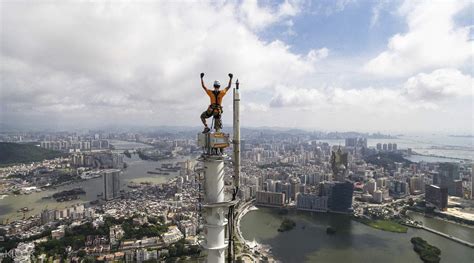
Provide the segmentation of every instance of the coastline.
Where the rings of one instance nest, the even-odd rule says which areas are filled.
[[[241,220],[248,212],[258,210],[258,208],[254,204],[254,200],[250,200],[242,205],[239,210],[237,217],[236,227],[237,231],[237,237],[238,241],[244,245],[241,253],[236,256],[239,257],[249,257],[251,261],[249,262],[256,262],[260,261],[260,257],[264,257],[266,262],[279,262],[274,259],[273,255],[270,253],[271,247],[267,245],[263,245],[258,243],[254,240],[255,241],[250,241],[245,239],[242,234],[240,227]]]
[[[453,215],[449,215],[442,213],[438,212],[430,213],[426,213],[425,211],[412,207],[408,208],[409,211],[423,215],[424,217],[428,217],[435,218],[435,219],[462,226],[474,229],[474,221],[469,220],[464,218],[460,218]],[[455,218],[456,220],[451,219],[451,218]]]

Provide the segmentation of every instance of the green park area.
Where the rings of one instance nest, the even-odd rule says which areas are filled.
[[[406,233],[408,229],[407,227],[400,224],[396,222],[389,220],[372,220],[360,218],[356,220],[371,227],[385,231],[393,232],[398,233]]]

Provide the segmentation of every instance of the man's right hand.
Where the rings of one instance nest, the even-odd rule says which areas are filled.
[[[201,72],[200,77],[203,78],[205,74],[203,72],[202,74]]]

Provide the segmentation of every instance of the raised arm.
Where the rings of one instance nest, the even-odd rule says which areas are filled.
[[[231,87],[233,75],[234,74],[230,73],[228,74],[229,78],[229,82],[227,88],[226,86],[226,91],[228,91]]]
[[[206,91],[207,91],[207,89],[204,83],[203,78],[205,74],[203,73],[200,74],[202,88]]]

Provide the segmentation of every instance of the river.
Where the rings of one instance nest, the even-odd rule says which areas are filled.
[[[332,262],[336,263],[343,262],[359,263],[374,262],[394,263],[403,262],[422,262],[418,255],[414,251],[409,238],[416,236],[420,236],[431,244],[441,249],[441,262],[472,263],[474,259],[474,249],[465,246],[424,230],[409,228],[408,233],[393,233],[375,229],[355,221],[346,215],[325,213],[291,212],[287,215],[279,215],[276,210],[267,208],[260,208],[255,211],[251,211],[242,218],[240,228],[244,238],[251,241],[255,239],[258,243],[270,245],[274,256],[283,262]],[[296,226],[293,230],[281,233],[277,230],[284,217],[288,217],[296,222]],[[334,227],[338,232],[333,235],[325,234],[328,226]]]
[[[34,192],[28,195],[12,195],[4,196],[0,201],[0,223],[7,219],[12,220],[19,219],[24,215],[16,211],[21,208],[26,207],[33,210],[25,214],[27,217],[31,215],[40,213],[42,209],[58,209],[70,206],[77,203],[83,203],[98,199],[97,194],[103,193],[103,184],[102,177],[72,183],[48,190],[40,192]],[[155,168],[161,167],[161,163],[173,163],[185,160],[185,157],[176,158],[167,160],[157,161],[147,161],[139,159],[138,155],[134,154],[131,159],[124,156],[124,161],[128,166],[123,172],[121,179],[121,189],[128,190],[127,184],[132,181],[137,183],[142,182],[149,182],[157,184],[166,182],[170,179],[180,174],[176,172],[171,172],[170,175],[164,175],[148,174],[147,171],[156,171]],[[70,189],[80,187],[86,191],[86,195],[81,195],[80,199],[66,202],[59,203],[52,199],[42,199],[42,197],[49,196],[57,192]],[[151,147],[144,144],[120,141],[113,141],[110,143],[115,146],[117,151],[122,151],[126,149],[142,148]]]

